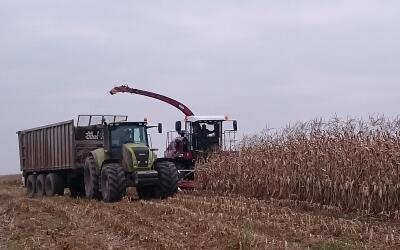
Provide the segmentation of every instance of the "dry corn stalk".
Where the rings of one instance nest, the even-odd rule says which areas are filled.
[[[344,210],[352,211],[357,210],[372,214],[384,213],[393,215],[400,207],[400,118],[390,120],[383,117],[371,117],[366,121],[350,119],[344,121],[334,117],[326,123],[321,119],[294,125],[278,131],[265,130],[261,135],[243,139],[238,153],[215,154],[205,162],[199,164],[197,175],[197,184],[199,189],[211,190],[220,193],[231,193],[265,199],[273,198],[282,199],[292,199],[336,206]]]

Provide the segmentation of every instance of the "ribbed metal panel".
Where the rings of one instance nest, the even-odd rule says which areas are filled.
[[[29,171],[54,170],[69,169],[74,167],[75,151],[74,120],[67,121],[38,128],[21,131],[18,132],[20,155],[20,160],[21,170]]]

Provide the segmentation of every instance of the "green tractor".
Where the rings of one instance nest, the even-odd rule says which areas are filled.
[[[84,162],[84,189],[87,198],[98,199],[102,198],[106,202],[112,202],[120,200],[126,193],[126,187],[136,187],[139,198],[165,198],[173,195],[177,192],[178,172],[173,162],[166,158],[157,158],[155,150],[149,147],[149,141],[148,128],[158,127],[158,132],[162,134],[162,125],[154,126],[148,126],[147,121],[141,122],[134,122],[120,121],[107,123],[103,120],[101,125],[88,126],[81,129],[80,133],[86,140],[86,148],[91,148]],[[88,147],[88,141],[91,146]]]

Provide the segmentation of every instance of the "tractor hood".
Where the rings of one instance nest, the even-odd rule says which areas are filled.
[[[139,170],[146,170],[151,169],[153,163],[156,159],[156,154],[149,149],[149,147],[144,144],[128,143],[123,145],[122,152],[122,165],[130,172],[136,171]]]

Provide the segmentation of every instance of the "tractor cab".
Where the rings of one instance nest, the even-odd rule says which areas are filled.
[[[146,121],[142,122],[115,122],[104,125],[104,147],[106,160],[110,162],[119,162],[126,171],[131,172],[142,170],[151,169],[153,164],[157,157],[154,151],[151,147],[149,141],[148,128],[158,127],[158,132],[162,134],[162,125],[158,123],[158,126],[149,126]]]
[[[141,147],[148,148],[149,146],[148,138],[147,133],[147,124],[143,122],[114,122],[106,125],[104,131],[104,136],[105,148],[108,153],[110,158],[115,159],[122,159],[122,153],[123,147],[127,145],[131,147]]]

